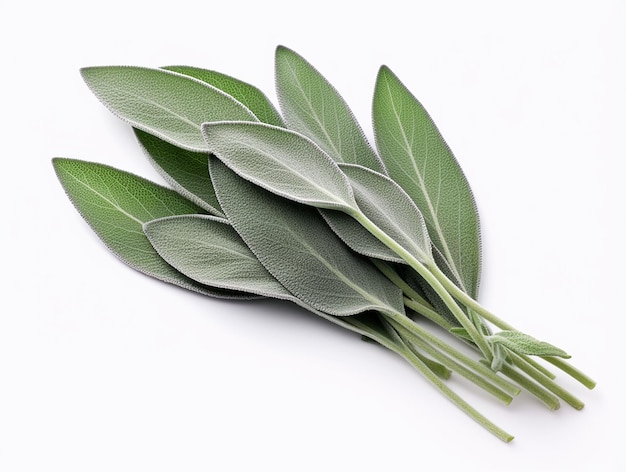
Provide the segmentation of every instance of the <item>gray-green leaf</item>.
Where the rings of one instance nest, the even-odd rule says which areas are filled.
[[[278,282],[265,268],[226,220],[204,215],[183,215],[158,219],[144,224],[144,231],[152,244],[161,256],[175,268],[189,277],[203,284],[248,292],[268,297],[290,301],[338,325],[372,339],[403,355],[402,350],[379,323],[376,317],[364,316],[337,317],[317,310],[296,297]],[[438,367],[430,364],[432,369]]]
[[[147,275],[206,295],[228,298],[251,298],[246,294],[205,286],[190,279],[168,265],[155,251],[142,231],[142,225],[153,219],[180,214],[201,213],[202,209],[182,197],[172,190],[160,186],[135,175],[100,164],[64,158],[54,158],[53,163],[58,178],[71,201],[79,212],[109,249],[126,264]]]
[[[99,100],[116,115],[133,126],[180,147],[197,152],[206,152],[206,146],[199,127],[203,122],[226,120],[256,121],[254,114],[234,98],[213,86],[191,77],[166,70],[126,66],[103,66],[82,68],[81,73],[86,83]]]
[[[195,78],[211,85],[231,96],[248,108],[261,122],[277,126],[284,126],[283,120],[279,113],[263,92],[252,85],[235,78],[219,72],[188,66],[167,66],[162,69],[169,70]]]
[[[289,299],[294,298],[262,265],[227,221],[209,216],[193,215],[183,215],[157,219],[146,223],[143,228],[150,242],[163,259],[186,276],[203,284],[229,289],[248,292],[263,296],[281,299]]]
[[[219,206],[208,171],[208,153],[200,153],[186,150],[171,144],[145,132],[134,128],[135,135],[150,161],[167,182],[179,193],[211,214],[218,216],[224,216]]]
[[[523,355],[546,356],[550,356],[566,358],[572,357],[561,349],[544,341],[540,341],[524,333],[516,331],[503,330],[492,335],[487,338],[491,342],[500,344],[514,352]]]
[[[363,132],[348,106],[332,85],[314,68],[300,56],[286,47],[279,46],[276,51],[275,60],[277,94],[281,109],[289,128],[299,132],[313,140],[336,161],[357,164],[382,172],[384,168],[378,156],[367,141]]]
[[[432,261],[431,244],[422,215],[405,191],[387,176],[358,165],[348,164],[338,164],[347,177],[353,190],[355,199],[361,212],[396,242],[423,263]],[[341,239],[356,252],[375,258],[402,263],[407,263],[376,238],[358,222],[346,214],[329,210],[323,210],[322,214],[329,224]]]
[[[367,260],[357,255],[341,242],[324,221],[318,211],[311,207],[304,206],[271,193],[238,176],[219,160],[211,157],[209,167],[220,203],[229,220],[244,241],[270,273],[295,296],[316,309],[337,316],[346,316],[370,310],[399,313],[404,313],[402,292],[394,285]]]
[[[374,131],[378,150],[389,174],[414,200],[424,216],[432,242],[447,263],[456,283],[472,297],[476,298],[479,283],[481,259],[478,215],[474,199],[467,181],[455,158],[428,113],[409,91],[387,67],[381,67],[377,78],[373,104]]]
[[[230,122],[204,123],[202,128],[209,151],[242,177],[274,193],[301,203],[322,207],[352,211],[356,206],[350,185],[336,163],[313,142],[299,133],[281,128],[258,123]]]

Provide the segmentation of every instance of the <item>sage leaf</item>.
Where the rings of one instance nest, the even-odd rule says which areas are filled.
[[[282,299],[293,299],[292,295],[267,271],[241,239],[237,233],[226,220],[209,216],[195,215],[182,215],[156,219],[144,224],[143,229],[150,242],[159,254],[169,264],[190,278],[206,285],[248,292],[267,297]]]
[[[208,153],[200,153],[186,150],[171,144],[159,138],[138,129],[134,128],[135,135],[152,164],[168,183],[179,193],[209,213],[218,216],[224,216],[220,208],[208,171]]]
[[[350,185],[336,163],[313,142],[299,133],[281,128],[260,123],[244,122],[218,122],[202,124],[202,129],[209,151],[244,178],[274,193],[301,203],[321,207],[352,211],[356,205]]]
[[[565,358],[570,358],[571,356],[561,349],[549,343],[535,339],[534,337],[518,331],[507,330],[503,330],[488,337],[490,342],[500,344],[518,354],[538,356],[542,357],[551,356]]]
[[[413,199],[422,212],[432,241],[447,263],[456,283],[474,299],[477,295],[481,262],[479,223],[476,205],[468,183],[453,154],[425,109],[410,92],[388,68],[384,66],[380,69],[376,82],[373,105],[373,123],[377,148],[389,174]]]
[[[254,114],[234,98],[220,90],[206,83],[191,77],[166,70],[127,66],[100,66],[81,69],[82,77],[96,97],[113,113],[133,126],[180,147],[197,152],[206,152],[206,148],[199,126],[206,121],[235,120],[256,121]]]
[[[248,83],[222,73],[210,70],[188,66],[167,66],[162,68],[195,78],[211,85],[231,96],[248,108],[261,122],[277,126],[284,126],[283,120],[280,114],[262,91]]]
[[[220,203],[230,222],[247,245],[271,274],[296,297],[318,310],[337,316],[346,316],[370,310],[376,310],[388,313],[404,313],[402,291],[393,284],[366,259],[353,253],[332,231],[315,208],[302,205],[274,194],[240,177],[219,160],[211,157],[209,164],[210,171]]]
[[[432,262],[430,241],[423,217],[414,203],[404,190],[387,176],[358,165],[348,164],[339,164],[340,169],[344,172],[351,186],[359,210],[370,220],[421,262]],[[348,215],[324,209],[323,214],[326,220],[342,240],[355,251],[368,256],[395,262],[405,263],[406,262],[376,238],[358,222]]]
[[[345,101],[328,81],[302,57],[293,51],[283,46],[276,48],[275,61],[275,69],[277,93],[281,110],[289,128],[299,132],[313,140],[336,161],[362,165],[380,172],[384,172],[384,167],[379,157],[367,141],[361,128]]]
[[[334,316],[317,310],[293,295],[269,273],[226,220],[205,215],[182,215],[162,218],[144,224],[143,229],[155,249],[171,265],[189,277],[203,284],[248,292],[267,297],[289,301],[335,324],[373,340],[406,358],[408,348],[402,341],[392,337],[376,316],[366,313],[361,316]],[[439,364],[427,359],[423,359],[434,372],[443,377],[449,376],[449,371]]]
[[[202,294],[224,298],[252,298],[247,294],[207,286],[198,283],[175,270],[158,255],[142,231],[142,224],[154,219],[179,214],[200,213],[201,209],[171,190],[129,173],[101,164],[63,158],[54,158],[53,165],[58,178],[69,198],[79,212],[108,248],[122,261],[138,271],[155,278]]]

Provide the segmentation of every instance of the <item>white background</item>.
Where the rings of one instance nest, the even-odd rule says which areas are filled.
[[[459,2],[224,1],[128,2],[15,2],[2,6],[0,116],[2,123],[2,268],[0,330],[0,470],[327,471],[612,471],[625,470],[623,337],[624,313],[624,210],[626,3],[618,1]],[[572,362],[596,378],[599,387],[590,392],[562,375],[561,382],[588,404],[580,413],[566,406],[552,413],[524,394],[506,408],[457,381],[451,383],[464,397],[517,438],[509,445],[499,442],[458,411],[399,358],[288,305],[269,302],[237,303],[208,299],[153,280],[131,270],[106,251],[72,207],[55,178],[49,159],[60,156],[103,162],[160,181],[142,155],[127,127],[107,112],[83,84],[77,71],[81,66],[123,64],[150,66],[185,64],[219,70],[259,86],[275,102],[272,53],[279,43],[296,50],[317,67],[340,90],[371,138],[370,109],[375,74],[386,63],[426,106],[466,171],[481,212],[484,248],[482,303],[518,328],[566,348],[573,356]]]

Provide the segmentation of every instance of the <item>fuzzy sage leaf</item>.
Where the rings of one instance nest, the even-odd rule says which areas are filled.
[[[336,161],[362,165],[380,172],[384,172],[384,167],[379,157],[368,143],[362,130],[345,101],[328,81],[300,55],[285,47],[279,46],[276,50],[275,61],[276,88],[282,112],[290,129],[297,131],[313,140],[330,156]]]
[[[300,134],[292,131],[259,123],[231,122],[204,123],[202,129],[209,151],[230,167],[235,169],[239,175],[274,193],[301,203],[326,208],[332,208],[350,211],[356,206],[350,185],[338,166],[314,143]]]
[[[304,206],[271,193],[240,177],[219,160],[210,158],[210,171],[220,203],[233,227],[271,274],[293,294],[311,306],[321,311],[338,316],[346,316],[370,310],[403,313],[402,292],[365,259],[352,253],[337,237],[314,208]]]
[[[264,268],[228,222],[229,221],[209,216],[193,215],[183,215],[157,219],[146,223],[143,227],[144,232],[152,245],[163,259],[190,278],[203,284],[228,289],[248,292],[266,297],[281,299],[293,299],[292,295]]]
[[[165,70],[126,66],[84,67],[81,71],[84,80],[92,91],[105,106],[116,115],[133,126],[156,136],[175,145],[192,151],[205,152],[206,146],[200,131],[200,125],[206,121],[229,120],[257,121],[254,114],[234,98],[220,90],[206,83],[188,76]]]
[[[138,129],[134,129],[135,134],[146,155],[156,169],[171,186],[179,193],[209,213],[218,216],[224,216],[221,210],[211,181],[208,172],[208,153],[193,152],[173,145],[159,138]]]
[[[384,175],[361,166],[350,164],[339,164],[340,169],[344,172],[352,188],[358,208],[371,221],[418,259],[424,262],[431,260],[431,244],[422,215],[408,195],[393,181]],[[322,210],[323,216],[342,240],[355,251],[368,256],[399,263],[407,262],[386,246],[349,215],[334,211]]]
[[[262,91],[255,87],[238,79],[216,71],[187,66],[167,66],[162,68],[192,77],[193,77],[206,83],[224,92],[234,98],[245,106],[256,116],[259,121],[276,126],[284,126],[282,118],[280,114]]]
[[[378,150],[390,176],[408,193],[422,211],[433,243],[447,265],[444,270],[448,275],[452,274],[455,282],[474,299],[477,295],[480,273],[480,241],[478,215],[474,199],[466,179],[454,156],[427,112],[410,92],[388,68],[383,66],[379,72],[376,83],[373,105],[373,115],[374,131]]]
[[[54,158],[53,163],[57,176],[68,196],[79,212],[109,249],[120,259],[131,267],[145,274],[166,282],[207,295],[228,298],[251,298],[247,294],[211,287],[195,282],[174,269],[163,260],[152,247],[142,230],[142,225],[153,219],[180,214],[201,213],[202,210],[173,191],[129,173],[101,164],[62,158]]]
[[[549,343],[535,339],[534,337],[518,331],[504,330],[487,337],[489,341],[503,346],[518,354],[538,356],[551,356],[565,358],[570,358],[571,356],[561,349]]]

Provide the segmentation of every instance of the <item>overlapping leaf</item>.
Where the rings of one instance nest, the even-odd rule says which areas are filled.
[[[271,193],[238,176],[218,159],[210,158],[210,171],[220,203],[231,223],[247,245],[271,274],[294,295],[316,309],[337,316],[345,316],[372,310],[403,313],[402,292],[367,261],[349,250],[337,237],[314,208],[304,206]]]
[[[409,91],[387,67],[381,67],[376,82],[373,106],[374,131],[379,152],[389,174],[414,200],[424,216],[430,236],[437,251],[445,262],[444,269],[453,275],[453,280],[471,296],[476,297],[479,283],[481,254],[478,215],[474,199],[469,186],[458,163],[427,112]]]
[[[203,122],[222,120],[235,120],[256,121],[254,114],[234,98],[215,87],[191,77],[166,70],[127,66],[104,66],[81,68],[82,76],[92,91],[113,113],[133,126],[178,146],[192,151],[205,152],[206,146],[199,127]]]
[[[202,213],[202,209],[180,196],[175,192],[134,175],[105,165],[71,159],[55,158],[53,164],[57,175],[68,196],[79,212],[109,249],[119,258],[134,269],[158,279],[207,295],[228,298],[250,298],[249,295],[229,290],[225,290],[200,284],[178,272],[165,262],[152,247],[142,230],[142,225],[151,220],[167,216],[196,213]]]
[[[277,194],[299,202],[320,207],[350,210],[356,206],[351,188],[346,178],[335,163],[314,143],[300,134],[292,131],[259,123],[228,122],[205,123],[202,127],[209,151],[246,179],[251,181]]]
[[[284,126],[283,120],[279,113],[263,92],[250,84],[235,78],[219,72],[205,69],[187,66],[167,66],[162,69],[169,70],[195,78],[211,85],[231,96],[248,108],[261,122],[277,126]]]
[[[394,182],[384,175],[361,166],[350,164],[339,164],[340,169],[344,172],[350,184],[360,211],[371,221],[422,262],[430,262],[432,258],[430,241],[422,215],[408,195]],[[325,210],[321,213],[342,240],[355,251],[368,256],[394,262],[407,263],[376,238],[351,216],[334,211]]]
[[[218,216],[224,216],[217,200],[213,186],[208,173],[208,153],[202,153],[189,151],[173,145],[157,137],[140,130],[134,129],[135,134],[150,161],[169,184],[180,194],[211,214]]]
[[[340,326],[373,340],[408,359],[415,355],[399,336],[378,320],[378,316],[370,313],[350,316],[333,316],[315,309],[291,293],[269,273],[226,220],[209,216],[193,215],[160,218],[144,225],[144,230],[153,246],[166,261],[178,270],[194,280],[204,284],[249,292],[264,296],[290,301]],[[451,372],[440,364],[422,356],[422,361],[440,377],[448,378]]]
[[[262,265],[226,220],[200,215],[183,215],[152,220],[144,225],[144,231],[150,242],[163,259],[190,278],[203,284],[228,289],[248,292],[263,296],[281,299],[292,299],[293,297]]]
[[[367,141],[362,130],[348,106],[332,85],[302,57],[286,47],[279,46],[276,51],[275,69],[277,93],[282,111],[288,126],[313,140],[336,161],[362,165],[380,172],[384,172],[384,168],[379,158]]]

